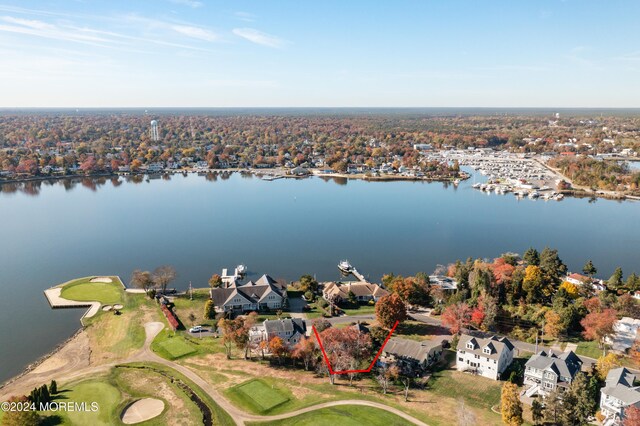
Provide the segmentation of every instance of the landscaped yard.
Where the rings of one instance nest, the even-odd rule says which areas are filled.
[[[333,407],[316,410],[287,419],[269,422],[249,422],[248,425],[256,425],[265,426],[269,425],[280,426],[356,426],[366,425],[379,426],[399,426],[410,425],[413,424],[392,413],[377,408],[354,405],[347,405],[343,406]]]
[[[361,304],[353,308],[348,308],[342,309],[346,315],[362,315],[371,314],[375,313],[375,305]]]
[[[468,404],[481,408],[489,409],[500,402],[501,389],[503,382],[491,380],[483,377],[461,372],[450,370],[443,370],[445,371],[435,372],[429,381],[428,391],[434,394],[451,398],[456,398],[463,397]]]
[[[394,334],[399,337],[418,341],[422,341],[437,338],[450,340],[449,332],[441,327],[416,321],[408,320],[398,325]]]
[[[89,282],[93,277],[86,277],[66,283],[61,292],[61,297],[69,300],[78,301],[97,301],[103,304],[111,304],[122,303],[124,290],[120,283],[113,276],[114,282],[109,283],[95,282]]]
[[[224,348],[221,343],[220,340],[209,336],[200,338],[198,337],[191,337],[186,331],[180,331],[174,332],[164,328],[156,337],[151,345],[151,349],[160,356],[166,359],[173,360],[184,357],[212,353],[219,353],[224,352]]]
[[[598,341],[579,341],[577,344],[576,354],[581,355],[596,359],[603,355],[603,349],[598,347]]]
[[[239,406],[247,408],[250,411],[256,413],[266,413],[276,407],[289,401],[289,397],[287,396],[276,387],[268,385],[260,379],[254,379],[235,386],[225,391],[226,395],[235,403]]]

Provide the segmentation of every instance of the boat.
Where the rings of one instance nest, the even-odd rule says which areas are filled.
[[[247,273],[247,269],[246,265],[242,264],[241,264],[236,267],[236,273],[241,276],[243,276]]]
[[[460,181],[460,179],[455,179],[453,182],[453,183],[455,186],[459,185]]]
[[[530,193],[529,193],[528,197],[531,199],[535,199],[538,198],[540,194],[536,191],[535,190]]]
[[[354,269],[352,265],[350,264],[348,260],[343,260],[338,263],[338,269],[343,272],[346,273],[351,273]]]
[[[481,183],[476,183],[471,186],[475,189],[480,189],[481,185]]]

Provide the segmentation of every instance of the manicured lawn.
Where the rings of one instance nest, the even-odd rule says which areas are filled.
[[[428,391],[438,395],[454,398],[462,397],[471,405],[481,408],[485,408],[489,409],[500,402],[501,387],[503,383],[479,376],[475,376],[471,374],[449,370],[446,370],[434,373],[429,382],[429,386]]]
[[[269,425],[278,426],[358,426],[362,425],[381,426],[398,426],[411,425],[411,423],[394,414],[378,408],[354,405],[346,405],[321,409],[300,415],[287,419],[268,422],[248,422],[247,425],[256,425],[265,426]]]
[[[92,277],[88,277],[70,282],[64,286],[61,293],[61,297],[69,300],[80,301],[97,301],[103,304],[111,304],[122,303],[124,290],[120,284],[116,282],[108,283],[90,282]]]
[[[422,341],[440,337],[441,340],[445,338],[443,335],[446,331],[437,326],[420,322],[408,320],[398,326],[395,331],[395,336],[418,341]]]
[[[598,341],[579,341],[577,344],[576,354],[585,356],[596,359],[602,356],[603,349],[598,347]]]
[[[351,308],[343,309],[344,313],[347,315],[363,315],[375,313],[375,305],[362,304],[355,308]]]
[[[225,351],[220,339],[211,337],[191,337],[187,332],[183,331],[174,332],[164,328],[158,335],[151,344],[151,349],[160,356],[166,359],[173,360],[180,358],[213,353],[221,353]]]
[[[159,343],[159,346],[163,349],[169,354],[172,359],[176,359],[195,352],[197,350],[181,338],[170,338]]]
[[[268,385],[260,379],[255,379],[239,384],[224,392],[239,406],[249,408],[251,412],[260,413],[265,413],[280,405],[289,401],[289,398],[275,387]]]

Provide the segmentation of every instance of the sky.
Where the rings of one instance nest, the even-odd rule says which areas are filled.
[[[636,0],[416,0],[226,1],[192,0],[114,0],[0,1],[0,107],[536,107],[640,107],[640,2]]]

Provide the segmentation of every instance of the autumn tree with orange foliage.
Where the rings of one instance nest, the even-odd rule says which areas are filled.
[[[640,426],[640,408],[634,405],[627,407],[624,411],[624,415],[623,426]]]
[[[463,302],[459,302],[459,303],[448,306],[443,312],[441,317],[443,325],[449,328],[452,334],[460,334],[461,330],[470,324],[472,311],[469,305]]]
[[[589,313],[580,323],[584,329],[583,334],[584,337],[589,340],[597,340],[600,347],[604,349],[604,339],[614,333],[614,325],[617,320],[617,312],[613,309],[604,309],[600,312],[596,311]]]
[[[375,307],[376,317],[379,324],[383,327],[389,329],[395,325],[396,321],[401,322],[407,319],[406,306],[398,294],[394,293],[379,299]]]

